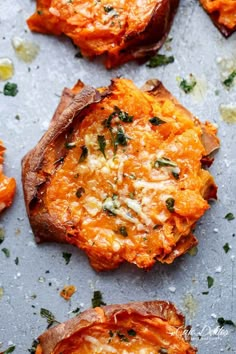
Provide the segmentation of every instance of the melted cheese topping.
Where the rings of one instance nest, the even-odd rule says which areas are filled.
[[[219,13],[219,17],[218,19],[219,23],[225,26],[230,29],[233,29],[236,25],[236,1],[234,0],[200,0],[205,9],[210,13],[214,13],[215,12]]]
[[[201,169],[201,159],[205,151],[201,141],[201,127],[195,125],[189,113],[169,99],[159,102],[152,96],[139,90],[128,80],[116,79],[112,94],[99,103],[91,107],[72,138],[74,147],[69,150],[64,162],[52,177],[46,191],[45,200],[50,215],[60,221],[68,229],[68,240],[86,251],[94,267],[100,269],[115,267],[124,260],[135,263],[140,267],[149,267],[154,263],[156,258],[162,260],[165,255],[171,253],[180,238],[189,235],[194,224],[208,208],[208,204],[201,195],[208,180],[212,178],[208,172]],[[122,113],[126,112],[133,117],[133,122],[124,122],[114,115],[109,128],[103,123],[114,111],[114,107],[118,107]],[[163,119],[166,123],[156,126],[152,125],[148,120],[154,116]],[[114,146],[114,141],[121,130],[126,140]],[[103,152],[98,141],[98,136],[103,137],[106,145]],[[82,151],[86,145],[88,155],[80,163]],[[174,210],[168,207],[168,200],[174,200]]]

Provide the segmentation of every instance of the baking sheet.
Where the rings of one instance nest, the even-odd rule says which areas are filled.
[[[0,138],[4,141],[7,148],[5,170],[8,175],[16,177],[18,186],[14,205],[0,216],[0,226],[5,229],[5,241],[1,244],[0,249],[4,247],[10,250],[9,259],[0,251],[0,286],[5,291],[0,301],[0,334],[1,350],[12,344],[16,345],[15,354],[27,353],[33,339],[46,329],[46,320],[40,316],[40,308],[45,308],[51,311],[60,322],[72,317],[70,312],[78,307],[85,309],[91,306],[91,299],[94,289],[102,291],[105,303],[123,303],[134,300],[144,300],[163,299],[173,301],[186,316],[187,323],[192,325],[193,342],[199,349],[199,353],[236,353],[236,331],[232,326],[228,326],[216,335],[212,332],[217,328],[217,318],[222,317],[236,321],[236,276],[235,263],[236,237],[234,237],[236,220],[229,222],[223,218],[229,212],[236,213],[235,203],[236,191],[235,125],[228,124],[220,118],[219,104],[236,103],[236,87],[228,91],[222,85],[216,58],[236,58],[236,34],[226,41],[217,30],[195,0],[182,1],[171,34],[171,50],[166,52],[174,55],[176,62],[165,67],[153,69],[131,63],[113,71],[106,71],[99,61],[92,62],[74,57],[76,50],[67,38],[57,38],[30,33],[25,23],[26,18],[32,13],[36,2],[28,0],[0,0],[0,57],[9,57],[14,61],[15,75],[11,81],[18,84],[19,92],[16,97],[6,97],[0,93]],[[211,208],[198,224],[195,233],[199,240],[198,254],[194,257],[186,255],[170,266],[157,264],[148,273],[129,264],[124,264],[116,271],[98,274],[90,267],[86,257],[82,252],[69,245],[43,244],[39,246],[35,244],[25,211],[22,192],[20,162],[25,153],[34,146],[46,129],[59,100],[59,96],[64,86],[71,87],[78,79],[95,86],[108,85],[111,78],[120,75],[130,78],[140,87],[148,78],[158,77],[180,101],[202,120],[218,123],[222,149],[216,154],[215,162],[211,170],[219,187],[218,201],[211,204]],[[11,45],[11,38],[16,35],[28,40],[32,40],[40,46],[40,53],[31,65],[18,60]],[[197,95],[187,95],[180,91],[176,80],[177,76],[185,77],[192,72],[201,82],[201,88]],[[59,296],[59,292],[65,284],[74,284],[77,288],[77,292],[68,303]],[[70,263],[66,265],[61,252],[68,252],[72,254]],[[207,286],[207,276],[214,277],[214,285],[209,290]],[[228,242],[231,248],[227,255],[222,246]],[[19,257],[19,264],[15,265],[15,257]],[[0,81],[0,92],[5,84]],[[202,295],[203,291],[209,291],[209,295]],[[20,116],[20,120],[15,119],[16,114]]]

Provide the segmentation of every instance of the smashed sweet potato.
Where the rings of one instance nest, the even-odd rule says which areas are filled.
[[[202,159],[220,146],[215,128],[211,123],[202,124],[188,111],[156,80],[149,80],[141,91],[128,79],[114,79],[110,87],[97,90],[79,82],[73,90],[65,89],[62,98],[48,130],[33,150],[26,155],[22,163],[22,177],[26,206],[31,225],[37,242],[53,241],[71,243],[84,250],[87,254],[93,267],[97,270],[106,270],[115,268],[125,260],[142,268],[149,268],[158,260],[168,264],[198,243],[192,232],[196,222],[209,207],[207,200],[216,197],[216,186],[210,173],[202,167]]]
[[[49,330],[44,333],[38,338],[39,342],[37,347],[36,354],[71,354],[100,353],[105,354],[109,353],[126,354],[130,353],[137,354],[152,354],[156,353],[167,354],[193,354],[197,352],[196,348],[192,347],[190,343],[189,328],[185,328],[184,316],[177,311],[174,305],[168,302],[160,301],[152,301],[148,302],[136,302],[120,305],[111,305],[100,308],[90,309],[82,313],[76,317]]]
[[[2,141],[0,139],[0,212],[11,205],[13,200],[16,188],[16,182],[14,178],[9,178],[4,175],[3,170],[4,154],[5,148]]]
[[[200,0],[200,2],[204,8],[211,18],[213,22],[225,37],[229,37],[232,33],[236,31],[236,1],[234,0]]]
[[[27,21],[29,28],[33,31],[50,34],[59,35],[64,34],[71,38],[75,45],[79,46],[82,55],[91,58],[104,54],[106,58],[105,64],[108,69],[122,64],[130,60],[147,58],[154,54],[163,44],[168,34],[180,0],[143,0],[139,1],[129,0],[122,1],[112,0],[91,1],[85,0],[37,0],[37,10]]]

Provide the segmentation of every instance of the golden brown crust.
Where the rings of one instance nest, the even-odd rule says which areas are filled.
[[[41,354],[52,354],[60,342],[67,340],[75,334],[79,332],[96,324],[107,324],[111,326],[116,323],[122,322],[123,317],[128,317],[133,315],[137,315],[143,317],[156,317],[168,323],[168,325],[173,326],[178,332],[178,329],[184,330],[185,326],[185,318],[176,308],[172,303],[163,301],[150,301],[146,302],[135,302],[119,305],[109,305],[101,308],[89,309],[74,318],[67,321],[47,331],[38,337]],[[188,342],[190,341],[190,337],[187,333],[187,331],[183,332],[181,338]],[[188,352],[189,354],[197,352],[196,348],[191,347]]]

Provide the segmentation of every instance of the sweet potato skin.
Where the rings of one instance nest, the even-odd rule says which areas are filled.
[[[141,29],[129,27],[126,23],[122,29],[118,27],[117,32],[114,32],[114,23],[110,23],[110,28],[105,28],[106,34],[103,39],[103,33],[90,36],[89,31],[83,34],[82,32],[87,30],[82,26],[80,28],[78,23],[70,24],[70,19],[64,21],[50,13],[51,6],[57,6],[56,2],[39,0],[37,2],[37,10],[27,21],[29,28],[33,31],[58,35],[64,33],[72,38],[73,42],[79,46],[83,55],[92,58],[98,55],[105,54],[105,66],[109,69],[120,65],[131,60],[145,60],[155,53],[163,44],[169,32],[176,12],[179,4],[179,0],[157,0],[151,14],[147,18],[143,19],[144,23]],[[114,4],[110,1],[109,6]],[[79,29],[76,32],[75,28]],[[110,41],[107,40],[110,36]],[[133,6],[131,2],[130,6]],[[97,37],[97,47],[96,40]]]
[[[179,330],[181,340],[190,343],[190,337],[185,330],[185,318],[176,308],[172,303],[164,301],[149,301],[145,302],[135,302],[119,305],[110,305],[99,308],[89,309],[77,316],[47,331],[38,337],[39,344],[36,351],[36,354],[50,354],[57,353],[56,348],[58,348],[62,340],[64,343],[77,333],[79,337],[81,331],[94,325],[102,325],[106,324],[108,328],[114,324],[121,323],[124,318],[128,318],[134,315],[141,319],[150,318],[150,319],[157,318],[161,319],[167,324],[173,327],[178,333]],[[189,344],[188,348],[184,353],[189,354],[193,354],[197,352],[197,349],[193,347]]]
[[[105,89],[98,91],[90,87],[84,87],[80,82],[73,91],[65,89],[60,103],[51,122],[49,129],[42,138],[37,146],[26,155],[22,162],[22,178],[27,212],[37,242],[68,242],[83,248],[83,246],[77,243],[77,239],[79,230],[76,231],[75,237],[67,233],[66,226],[61,224],[55,216],[49,214],[46,207],[39,207],[41,202],[40,197],[41,189],[50,181],[48,177],[55,172],[57,165],[50,163],[57,160],[59,165],[68,151],[64,147],[66,135],[69,129],[78,123],[80,119],[93,104],[99,102],[105,97],[109,97],[110,93],[110,89]],[[180,110],[186,111],[171,95],[158,80],[149,80],[142,89],[147,92],[157,100],[161,102],[169,98],[178,106]],[[176,257],[178,257],[197,244],[197,239],[191,234],[186,237],[180,239],[170,254],[157,259],[166,263],[172,263]],[[117,261],[115,256],[113,256],[113,265],[110,259],[103,258],[101,262],[97,261],[100,255],[90,249],[85,248],[93,267],[97,270],[106,270],[117,267],[121,261]],[[214,133],[211,129],[204,125],[203,135],[206,146],[205,150],[209,153],[219,147],[219,142]],[[206,180],[205,190],[201,192],[205,199],[215,198],[217,189],[213,178]],[[196,118],[192,116],[192,120],[194,120],[196,125],[202,125]],[[48,165],[53,166],[53,170],[49,169]]]

